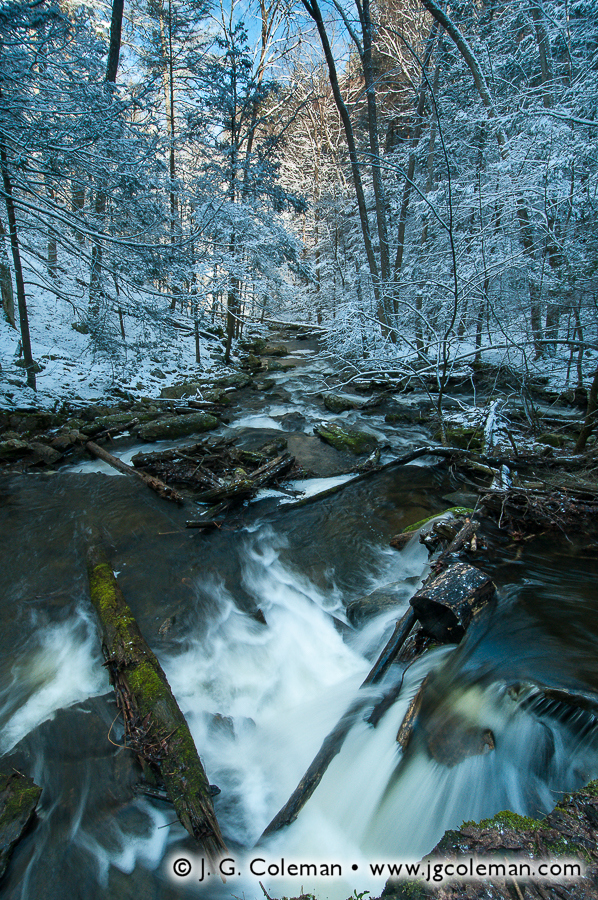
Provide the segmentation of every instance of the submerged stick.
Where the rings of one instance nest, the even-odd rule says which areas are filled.
[[[440,457],[444,459],[451,459],[457,457],[478,462],[483,462],[496,467],[501,463],[502,458],[485,457],[475,453],[457,448],[437,447],[429,446],[417,449],[394,459],[384,464],[374,466],[366,471],[361,473],[356,476],[316,494],[304,497],[293,503],[285,504],[284,509],[286,511],[311,504],[334,495],[348,486],[362,481],[372,476],[399,466],[408,464],[424,456],[431,455]],[[505,458],[508,462],[512,462],[512,458]]]
[[[325,739],[319,751],[288,801],[272,820],[262,834],[261,838],[267,837],[294,821],[307,801],[312,795],[321,781],[331,761],[340,751],[346,737],[355,721],[356,717],[368,701],[368,696],[358,696]],[[391,637],[361,685],[361,689],[379,682],[390,666],[406,640],[416,620],[415,612],[410,608],[397,623]]]
[[[89,453],[93,456],[102,460],[117,470],[126,475],[136,476],[148,486],[162,497],[180,504],[184,502],[183,497],[175,490],[167,485],[155,476],[151,476],[138,470],[133,467],[128,465],[92,441],[87,441],[85,445]]]
[[[185,719],[173,695],[162,667],[143,637],[130,609],[125,600],[102,548],[93,543],[88,549],[87,562],[91,599],[100,621],[103,652],[119,706],[123,715],[128,746],[147,762],[160,776],[180,821],[213,862],[227,852],[214,811],[210,786]]]

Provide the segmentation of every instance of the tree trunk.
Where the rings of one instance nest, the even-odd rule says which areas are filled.
[[[111,91],[116,80],[119,61],[124,0],[113,0],[112,9],[110,35],[110,41],[105,80],[107,87]],[[89,317],[93,325],[98,326],[100,317],[101,299],[101,280],[103,252],[101,244],[95,240],[92,248],[89,299]],[[107,206],[107,197],[104,189],[101,185],[96,189],[95,210],[98,230],[103,221]]]
[[[543,100],[545,108],[552,108],[553,104],[552,88],[553,80],[551,51],[549,38],[545,24],[545,16],[542,4],[542,0],[537,0],[537,2],[531,4],[531,13],[534,25],[540,60],[543,91]]]
[[[100,622],[103,652],[119,706],[124,717],[127,745],[159,773],[181,823],[214,862],[227,852],[213,808],[210,786],[185,719],[173,695],[163,670],[155,656],[145,641],[119,587],[111,567],[102,549],[93,543],[88,549],[87,562],[91,598]]]
[[[355,192],[358,208],[362,234],[370,271],[377,310],[377,317],[383,329],[388,328],[389,324],[386,317],[381,291],[380,276],[372,242],[366,203],[361,176],[353,128],[348,111],[340,90],[339,81],[333,54],[317,0],[302,0],[302,4],[316,24],[320,38],[329,72],[329,78],[335,102],[342,122],[348,149]]]
[[[598,402],[598,368],[594,374],[592,383],[588,397],[588,402],[586,414],[583,426],[576,444],[575,452],[579,453],[584,450],[588,439],[596,426]]]
[[[1,216],[0,218],[0,287],[2,307],[9,324],[16,329],[14,300],[14,296],[12,280],[12,275],[9,264],[6,249],[5,240],[6,234]]]
[[[167,29],[164,20],[164,8],[162,4],[159,13],[159,21],[161,52],[165,61],[164,70],[164,95],[166,118],[169,137],[169,192],[171,245],[176,242],[176,225],[178,209],[178,201],[175,190],[176,167],[175,146],[174,86],[174,74],[172,32],[172,7],[171,0],[168,0],[167,15]],[[170,307],[173,312],[176,308],[176,296],[172,296]]]
[[[394,279],[397,283],[401,273],[404,251],[405,234],[407,217],[413,179],[415,174],[416,156],[415,151],[423,130],[425,102],[427,84],[426,79],[422,77],[418,95],[413,124],[410,136],[410,153],[407,174],[403,188],[403,192],[399,218],[397,237],[397,248],[394,267]],[[435,20],[429,35],[422,63],[425,71],[432,55],[438,31],[438,24]],[[434,80],[437,81],[438,67]]]
[[[370,165],[375,202],[375,207],[380,259],[381,294],[380,299],[384,312],[385,320],[389,325],[392,321],[392,312],[389,306],[390,259],[385,192],[381,169],[381,156],[379,143],[375,81],[372,62],[372,23],[370,11],[370,0],[355,0],[361,24],[363,45],[361,57],[366,92],[368,131],[371,159]],[[397,337],[396,330],[391,327],[389,334],[391,341],[396,344]]]
[[[9,232],[17,293],[21,339],[23,354],[27,376],[27,385],[36,391],[35,365],[32,355],[27,306],[20,252],[15,209],[6,148],[3,138],[0,138],[0,161],[7,213]]]

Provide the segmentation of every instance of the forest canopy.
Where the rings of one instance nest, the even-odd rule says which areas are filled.
[[[506,357],[520,367],[549,366],[563,383],[582,384],[596,369],[598,338],[596,257],[598,9],[594,0],[490,0],[478,3],[380,0],[259,0],[116,0],[111,4],[19,0],[0,6],[0,154],[3,202],[0,214],[0,271],[4,336],[14,328],[9,366],[19,363],[31,390],[44,378],[37,334],[67,321],[91,359],[108,361],[115,371],[188,335],[198,367],[205,363],[205,340],[223,330],[223,363],[231,362],[245,321],[307,320],[323,327],[329,351],[358,370],[395,369],[436,372],[441,383],[453,366]]]

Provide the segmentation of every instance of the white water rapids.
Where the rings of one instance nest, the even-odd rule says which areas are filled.
[[[216,876],[197,883],[198,861],[186,851],[184,834],[169,806],[142,798],[132,801],[137,815],[130,829],[113,820],[92,831],[83,823],[84,793],[68,831],[73,845],[90,854],[97,884],[107,888],[112,868],[129,874],[137,865],[156,872],[179,895],[214,897],[261,897],[260,880],[271,896],[297,896],[301,891],[341,899],[358,890],[380,894],[386,878],[371,875],[369,865],[387,860],[417,860],[430,851],[446,829],[508,808],[524,814],[552,808],[560,791],[570,789],[597,771],[590,750],[554,723],[549,725],[523,712],[491,678],[464,679],[447,674],[446,691],[452,710],[459,710],[469,722],[493,729],[497,748],[488,755],[471,757],[450,768],[435,761],[417,743],[402,767],[395,737],[408,705],[427,671],[448,661],[454,649],[437,649],[408,669],[401,695],[375,730],[359,719],[312,797],[293,825],[256,847],[261,832],[295,788],[324,739],[350,703],[392,627],[398,611],[386,612],[355,633],[347,627],[341,593],[334,585],[327,591],[293,567],[288,541],[264,524],[246,530],[241,541],[242,586],[265,615],[267,627],[240,610],[223,582],[212,576],[198,578],[191,588],[208,612],[208,627],[185,635],[184,641],[161,659],[174,693],[188,721],[211,782],[222,789],[214,804],[232,856],[243,874],[223,884]],[[1,696],[2,750],[6,751],[56,710],[109,689],[91,620],[83,612],[59,623],[36,622],[36,644],[23,647],[6,680]],[[426,550],[413,542],[403,554],[377,549],[377,575],[370,588],[402,580],[412,586],[426,572]],[[267,864],[308,862],[341,865],[342,877],[313,879],[310,875],[284,879],[249,873],[249,861],[257,857]],[[171,875],[172,860],[188,855],[195,868],[185,880]],[[371,697],[382,695],[384,684]]]

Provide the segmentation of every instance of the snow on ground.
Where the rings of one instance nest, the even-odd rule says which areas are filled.
[[[168,321],[171,316],[166,298],[160,301],[163,308],[162,322],[158,316],[147,317],[124,315],[126,346],[120,337],[117,311],[111,313],[112,350],[95,348],[90,334],[82,334],[72,326],[84,323],[85,297],[79,296],[73,305],[53,295],[43,287],[43,281],[34,264],[26,274],[28,311],[33,358],[43,369],[36,375],[37,393],[27,387],[24,368],[18,366],[20,351],[20,332],[10,326],[0,312],[0,408],[11,409],[34,406],[51,410],[66,399],[86,403],[122,399],[123,392],[134,397],[158,397],[163,387],[185,380],[219,374],[223,371],[222,342],[200,337],[200,365],[195,362],[195,343],[193,332],[173,327]],[[190,329],[192,321],[177,313],[175,318]],[[139,308],[150,305],[151,298],[139,296]],[[131,309],[134,298],[129,297],[127,307]]]
[[[124,397],[158,397],[162,388],[178,382],[204,377],[217,377],[224,373],[222,341],[200,336],[200,365],[195,362],[195,345],[190,317],[178,312],[172,315],[167,298],[122,288],[119,300],[123,308],[126,342],[122,341],[116,308],[111,310],[106,322],[110,340],[102,349],[95,346],[90,334],[80,333],[87,313],[86,263],[70,255],[61,271],[58,295],[48,288],[48,277],[39,258],[24,256],[32,350],[34,359],[43,369],[37,374],[37,394],[27,387],[24,369],[18,365],[20,354],[20,335],[0,313],[0,410],[35,406],[47,409],[57,408],[63,400],[85,403],[120,400]],[[557,352],[534,362],[531,354],[524,356],[517,342],[517,331],[525,326],[520,322],[520,328],[513,328],[512,344],[505,344],[503,336],[492,348],[483,348],[483,360],[494,365],[511,367],[532,380],[543,377],[549,387],[560,390],[577,382],[577,361],[566,344],[560,345]],[[408,343],[398,344],[376,359],[359,360],[359,354],[354,355],[353,377],[359,377],[359,370],[383,371],[394,366],[408,372],[414,364],[414,355]],[[448,372],[468,367],[477,353],[474,343],[454,337],[451,344]],[[587,349],[583,358],[584,384],[588,384],[598,361],[598,351]],[[420,363],[412,371],[416,382],[422,371]],[[434,375],[436,367],[432,360],[427,375]],[[337,355],[336,366],[348,363]],[[207,316],[201,330],[212,323]],[[184,327],[172,326],[173,319]]]

